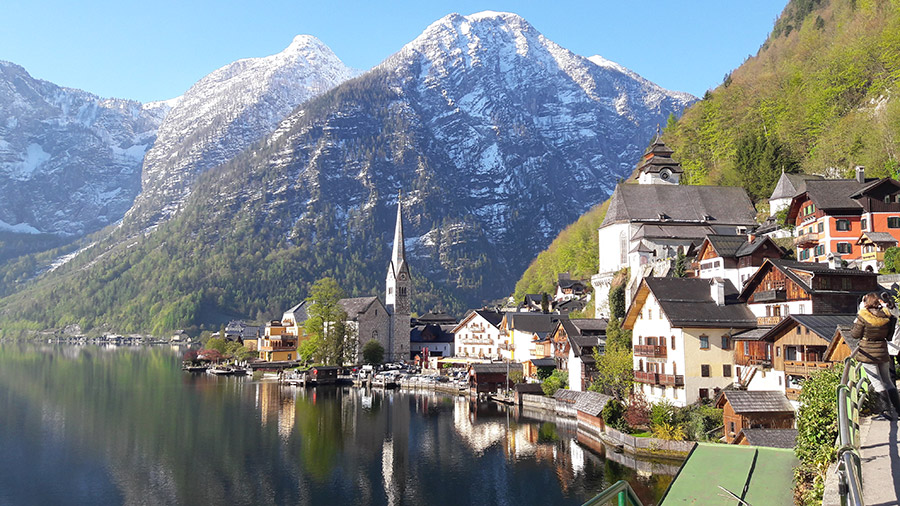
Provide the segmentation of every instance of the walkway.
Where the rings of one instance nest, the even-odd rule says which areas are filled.
[[[860,432],[864,505],[871,506],[900,505],[900,456],[900,425],[896,422],[892,422],[885,420],[874,420],[870,418],[861,420]]]

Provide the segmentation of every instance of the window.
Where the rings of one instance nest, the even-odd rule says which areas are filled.
[[[748,356],[750,352],[749,349],[749,342],[745,341],[743,344],[744,353],[745,357],[747,354]]]
[[[863,231],[867,231],[868,227],[867,226],[867,218],[862,218],[860,222],[861,230]]]
[[[817,226],[817,232],[822,233],[820,232],[824,232],[824,222],[819,222]]]
[[[673,334],[670,339],[670,345],[672,350],[675,350],[675,337]]]
[[[710,365],[706,364],[702,364],[701,367],[701,376],[704,377],[710,377]]]
[[[730,426],[730,434],[735,434],[735,422],[731,421],[733,422],[729,422]]]
[[[652,319],[652,309],[648,309],[648,314],[647,318],[650,319]]]
[[[709,399],[709,393],[708,389],[704,388],[700,388],[702,389],[699,389],[699,395],[700,399],[707,400]]]
[[[779,346],[780,347],[776,347],[776,357],[780,357],[781,355],[781,347]]]
[[[837,232],[838,231],[849,231],[850,229],[850,221],[845,219],[838,219],[835,224]]]
[[[841,242],[837,243],[837,252],[843,254],[852,254],[853,248],[851,244],[847,242]]]
[[[900,217],[888,217],[887,222],[888,228],[900,228]]]
[[[732,368],[731,364],[723,364],[723,376],[727,378],[732,376]]]
[[[659,339],[659,345],[664,348],[665,348],[666,344],[666,339],[664,336],[660,336]]]
[[[821,245],[816,246],[815,251],[816,256],[821,256],[825,255],[825,245],[823,244]]]
[[[708,336],[703,335],[699,337],[700,341],[700,349],[709,349],[709,340]]]
[[[721,338],[721,346],[723,350],[729,350],[730,348],[730,336],[724,334]]]

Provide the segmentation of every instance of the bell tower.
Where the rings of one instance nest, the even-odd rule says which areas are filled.
[[[391,258],[387,273],[386,284],[385,305],[391,317],[391,329],[388,344],[385,348],[386,360],[392,361],[409,360],[410,317],[411,307],[410,299],[411,291],[411,282],[409,268],[406,260],[402,216],[402,194],[398,191],[397,217]]]

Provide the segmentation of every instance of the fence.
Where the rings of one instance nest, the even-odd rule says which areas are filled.
[[[838,426],[839,432],[837,444],[838,448],[838,486],[842,505],[863,506],[862,491],[859,419],[859,412],[866,395],[870,382],[863,369],[861,364],[854,359],[855,352],[845,360],[841,383],[837,389]]]

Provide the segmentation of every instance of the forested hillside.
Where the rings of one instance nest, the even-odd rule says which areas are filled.
[[[755,57],[750,57],[718,86],[666,128],[664,138],[684,168],[688,184],[724,184],[744,186],[756,202],[764,201],[773,189],[781,170],[824,174],[835,177],[847,176],[855,165],[866,165],[868,175],[898,175],[900,148],[900,104],[897,99],[897,84],[900,74],[900,1],[796,0],[789,3]]]
[[[680,119],[670,118],[662,138],[686,171],[682,183],[744,186],[762,213],[768,211],[767,201],[782,170],[822,174],[832,177],[849,177],[855,165],[866,166],[867,175],[900,177],[900,1],[824,0],[794,0],[789,3],[755,57],[751,56],[700,101],[687,108]],[[557,273],[572,269],[578,277],[588,277],[596,270],[583,271],[571,266],[593,264],[596,269],[596,230],[603,218],[598,207],[581,217],[536,258],[516,285],[516,296],[554,289]],[[564,260],[561,251],[567,256],[576,251],[590,255],[591,259]],[[595,249],[584,247],[588,231]]]

